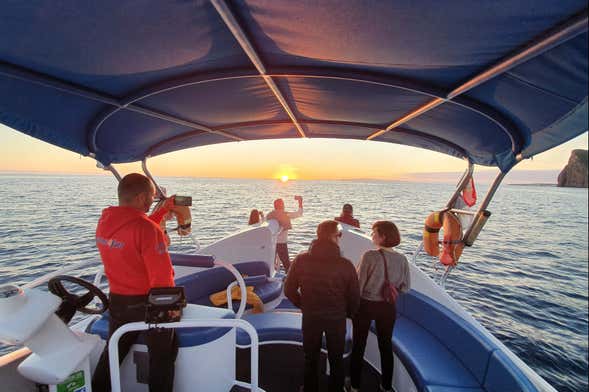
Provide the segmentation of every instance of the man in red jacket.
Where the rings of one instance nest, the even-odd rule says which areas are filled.
[[[110,303],[109,338],[117,328],[127,323],[144,320],[147,294],[151,288],[174,286],[174,275],[165,235],[159,224],[168,211],[173,208],[173,198],[169,198],[151,217],[146,215],[152,205],[156,193],[154,185],[150,179],[140,174],[133,173],[126,176],[119,182],[118,189],[119,206],[104,209],[96,230],[96,241],[110,286]],[[164,392],[173,390],[174,368],[178,347],[174,331],[169,329],[150,329],[146,335],[149,357],[149,392]],[[110,391],[110,377],[107,348],[100,359],[93,377],[92,390],[96,392]],[[132,332],[124,335],[119,341],[119,358],[121,363],[140,333]]]

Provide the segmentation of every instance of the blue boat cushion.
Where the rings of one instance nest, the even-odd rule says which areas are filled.
[[[196,267],[205,268],[210,268],[214,266],[214,257],[210,255],[195,255],[174,253],[170,253],[170,257],[173,265],[178,266]]]
[[[262,261],[252,261],[248,262],[244,262],[233,264],[234,267],[244,276],[252,276],[263,275],[270,276],[270,272],[269,267],[267,263]]]
[[[466,322],[455,315],[445,307],[419,292],[412,291],[409,295],[405,295],[402,312],[404,316],[418,324],[436,338],[462,362],[462,366],[466,367],[475,377],[479,383],[483,383],[489,360],[489,354],[493,350],[493,346],[488,339]]]
[[[455,355],[450,351],[437,339],[426,330],[414,322],[404,317],[400,317],[396,320],[393,336],[394,351],[412,376],[419,390],[423,390],[428,385],[440,385],[460,387],[480,387],[480,383],[475,378],[463,365]]]
[[[208,297],[214,293],[225,290],[229,284],[235,280],[233,274],[224,268],[220,267],[215,267],[178,278],[175,285],[184,287],[188,303],[210,306],[214,306]],[[254,292],[259,296],[263,303],[267,303],[279,297],[282,292],[282,282],[278,280],[268,280],[269,268],[265,262],[257,261],[234,264],[235,268],[243,275],[248,275],[245,279],[247,285],[254,286]],[[239,302],[234,300],[234,311],[239,307]],[[245,308],[251,308],[250,304]]]
[[[192,347],[208,343],[217,339],[225,335],[231,328],[208,327],[206,328],[182,328],[176,330],[179,342],[179,347]],[[104,340],[107,340],[108,336],[110,314],[106,311],[101,318],[90,324],[86,330],[87,333],[95,334],[99,336]],[[139,336],[137,343],[146,345],[144,335],[142,332]],[[234,318],[234,314],[228,313],[221,318],[226,319]]]
[[[246,286],[258,286],[264,284],[268,282],[268,279],[266,275],[258,275],[256,276],[248,276],[244,278],[244,283],[245,281]]]
[[[277,281],[273,280],[270,281],[266,280],[265,283],[253,284],[249,284],[246,280],[246,286],[254,285],[254,292],[261,300],[265,304],[269,303],[277,298],[282,294],[283,284],[281,281]],[[233,303],[232,303],[234,311],[237,312],[240,304],[240,300],[233,300]],[[246,309],[252,308],[252,305],[246,303]]]
[[[443,386],[436,385],[434,386],[427,386],[424,391],[431,392],[485,392],[485,390],[481,388],[465,388],[461,387]]]
[[[412,289],[409,293],[403,294],[397,299],[397,319],[393,335],[393,349],[408,371],[419,390],[435,392],[474,392],[483,390],[488,392],[511,391],[536,391],[535,387],[528,381],[525,376],[489,337],[436,301]],[[373,323],[371,330],[376,333]]]
[[[516,391],[524,391],[535,390],[535,389],[522,372],[508,358],[506,354],[500,351],[494,351],[491,356],[487,373],[485,380],[484,387],[486,391],[491,392]]]
[[[292,303],[288,298],[284,298],[277,306],[274,310],[275,312],[278,311],[298,312],[302,311]]]
[[[294,343],[302,345],[303,340],[301,327],[302,323],[302,314],[300,313],[281,311],[283,312],[274,312],[258,314],[249,314],[244,316],[243,319],[249,322],[256,329],[260,343],[271,342],[285,342]],[[348,319],[346,331],[344,354],[351,353],[352,345],[352,332],[351,321]],[[250,344],[250,339],[248,334],[241,330],[237,330],[237,344],[240,346],[246,346]],[[325,337],[323,340],[323,348],[326,349]]]

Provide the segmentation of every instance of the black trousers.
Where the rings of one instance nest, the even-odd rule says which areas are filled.
[[[149,392],[172,392],[174,380],[174,366],[178,350],[177,338],[174,330],[153,328],[145,333],[149,356]],[[145,320],[145,312],[146,296],[127,296],[110,294],[110,304],[109,339],[97,365],[92,381],[92,392],[107,392],[111,391],[108,352],[108,342],[116,329],[127,323]],[[120,365],[141,332],[130,332],[123,335],[119,341],[119,365]]]
[[[386,391],[391,389],[394,361],[392,346],[392,337],[396,315],[395,305],[382,301],[369,301],[362,298],[359,310],[353,320],[353,346],[350,365],[351,386],[355,388],[360,388],[363,362],[369,328],[372,320],[375,320],[381,363],[381,375],[382,373],[381,385]]]
[[[285,271],[287,274],[290,267],[290,261],[288,247],[287,243],[277,243],[276,246],[276,254],[277,254],[285,269]]]
[[[314,392],[318,391],[319,376],[319,360],[323,334],[325,334],[326,339],[330,372],[328,387],[329,392],[339,392],[343,391],[344,379],[343,357],[345,345],[346,319],[331,321],[327,321],[305,317],[303,313],[303,322],[302,326],[303,338],[303,346],[305,362],[304,373],[304,392]]]

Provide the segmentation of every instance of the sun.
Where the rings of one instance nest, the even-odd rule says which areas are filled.
[[[290,178],[286,175],[282,175],[280,178],[280,180],[284,183],[288,181],[289,179]]]

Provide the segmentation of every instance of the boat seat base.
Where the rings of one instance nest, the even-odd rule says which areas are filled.
[[[260,344],[278,343],[279,344],[291,344],[302,345],[303,341],[302,330],[302,313],[279,311],[281,312],[272,312],[260,314],[247,314],[242,318],[249,322],[257,331]],[[351,320],[347,319],[347,324],[345,340],[344,355],[350,355],[352,347],[352,325]],[[237,330],[237,345],[243,348],[250,345],[250,340],[248,335],[242,330]],[[326,350],[326,342],[324,336],[322,346]]]

